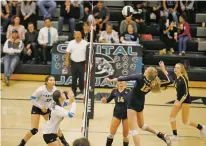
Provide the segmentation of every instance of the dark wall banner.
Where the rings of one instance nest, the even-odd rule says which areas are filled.
[[[142,47],[136,45],[112,44],[106,44],[94,43],[95,59],[95,87],[113,87],[117,85],[114,83],[110,83],[104,82],[104,78],[109,77],[115,78],[121,76],[125,76],[137,73],[141,73],[142,71]],[[66,49],[68,44],[64,43],[58,43],[53,47],[52,54],[52,67],[51,74],[55,76],[56,78],[56,84],[59,85],[65,85],[67,86],[71,84],[72,79],[70,69],[67,75],[64,75],[65,61],[65,55]],[[133,86],[133,82],[127,82],[129,87]]]

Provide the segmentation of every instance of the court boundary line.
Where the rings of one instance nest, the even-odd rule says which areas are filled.
[[[163,105],[159,104],[145,104],[145,106],[161,106],[170,107],[174,105],[172,104],[163,104],[165,105],[161,104]],[[28,101],[31,99],[25,99],[15,98],[17,99],[13,98],[0,98],[0,100],[15,100],[24,101]],[[206,109],[206,105],[205,107],[198,106],[195,106],[191,105],[191,108],[195,108]],[[76,103],[80,103],[83,101],[79,99],[75,100],[78,102]],[[101,104],[101,102],[99,101],[95,101],[95,103]],[[116,104],[114,103],[108,103],[111,104]]]
[[[31,129],[27,128],[29,129],[25,128],[0,128],[2,130],[19,130],[23,131],[27,130],[27,131]],[[201,140],[206,139],[206,137],[201,138],[197,136],[179,136],[178,134],[178,137],[183,138],[187,138],[200,139]],[[102,131],[104,132],[98,131],[89,130],[89,132],[95,134],[95,133],[99,134],[97,133],[101,134],[105,134],[104,133],[108,134],[108,131]],[[61,131],[70,132],[75,132],[82,133],[80,131],[72,130],[62,130],[61,128]],[[140,134],[138,135],[147,136],[156,136],[153,134],[148,134],[150,133],[146,134]],[[115,134],[124,134],[122,132],[118,132]],[[39,128],[40,132],[41,131],[44,129]],[[171,136],[173,135],[169,135],[167,136]]]

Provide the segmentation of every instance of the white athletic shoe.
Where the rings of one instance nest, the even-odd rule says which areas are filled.
[[[200,137],[204,137],[205,134],[206,136],[206,125],[203,125],[203,129],[201,130],[200,131]]]
[[[179,141],[179,137],[175,135],[174,135],[170,137],[171,141]]]
[[[164,139],[167,144],[167,146],[171,146],[172,144],[170,137],[166,134],[164,134]]]

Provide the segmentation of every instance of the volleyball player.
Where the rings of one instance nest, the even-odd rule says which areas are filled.
[[[178,136],[177,135],[176,121],[176,117],[180,110],[182,110],[182,122],[187,125],[190,126],[197,128],[199,131],[200,129],[200,134],[202,137],[205,133],[206,135],[206,127],[189,120],[189,113],[191,101],[191,97],[189,91],[188,83],[189,79],[188,80],[188,75],[183,64],[179,63],[175,65],[174,72],[176,74],[176,78],[175,82],[174,82],[177,94],[177,98],[176,101],[175,101],[170,113],[170,121],[173,132],[173,137],[172,135],[171,140],[175,141],[179,140]]]
[[[50,106],[53,99],[51,98],[55,90],[56,92],[55,79],[53,76],[50,75],[45,78],[45,85],[41,86],[32,94],[31,99],[32,104],[33,104],[31,112],[31,127],[32,127],[30,131],[28,131],[18,146],[24,146],[26,143],[32,136],[37,134],[39,125],[40,117],[41,114],[46,121],[47,121],[49,116],[49,106]],[[59,138],[64,145],[65,146],[69,146],[69,145],[65,139],[63,134],[62,134],[60,130],[58,134]]]
[[[153,67],[149,67],[145,70],[144,75],[138,74],[129,76],[110,79],[107,78],[106,80],[111,82],[124,81],[135,80],[136,82],[129,98],[128,97],[128,102],[127,113],[129,126],[131,134],[133,137],[134,142],[135,146],[140,146],[140,141],[137,130],[138,126],[144,131],[148,131],[152,133],[157,135],[160,139],[164,140],[168,146],[171,146],[171,141],[168,135],[162,133],[150,127],[146,124],[144,122],[144,118],[143,114],[145,99],[145,95],[151,91],[155,93],[160,91],[160,86],[165,86],[171,83],[172,81],[171,77],[170,76],[166,70],[163,63],[162,60],[159,64],[162,71],[165,75],[167,77],[167,81],[165,82],[161,82],[158,76],[158,74],[157,70]]]
[[[113,89],[109,97],[108,98],[104,97],[101,99],[102,103],[108,103],[112,100],[114,99],[115,101],[115,105],[114,109],[113,116],[110,127],[110,133],[107,138],[107,141],[106,146],[111,146],[113,141],[114,136],[116,133],[119,126],[122,120],[123,130],[123,146],[128,146],[129,142],[128,136],[129,130],[128,122],[127,117],[127,103],[128,97],[131,91],[128,87],[127,89],[126,82],[124,81],[119,81],[117,84],[117,88]]]
[[[43,130],[43,136],[44,140],[48,145],[49,146],[60,146],[58,142],[57,141],[57,135],[59,128],[59,126],[64,117],[68,117],[72,118],[75,112],[76,108],[76,104],[74,101],[72,104],[71,110],[69,112],[63,108],[64,104],[64,102],[66,99],[66,97],[64,93],[58,90],[56,90],[53,94],[53,101],[54,101],[50,109],[51,110],[50,112],[49,119],[46,124]]]

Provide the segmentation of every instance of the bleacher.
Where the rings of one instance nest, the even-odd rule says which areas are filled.
[[[185,56],[179,56],[176,49],[175,55],[159,55],[159,50],[165,47],[163,43],[159,39],[159,32],[157,26],[147,26],[146,33],[153,35],[153,39],[149,41],[142,40],[141,42],[144,48],[143,62],[145,66],[156,66],[160,60],[164,60],[165,64],[168,65],[168,70],[172,73],[174,64],[180,62],[189,62],[188,72],[191,81],[206,81],[206,28],[201,27],[201,22],[206,22],[206,13],[201,12],[196,14],[195,20],[195,24],[191,24],[191,32],[193,39],[188,45]],[[120,22],[124,19],[121,12],[122,8],[125,4],[123,1],[106,1],[105,3],[108,7],[110,11],[110,21],[114,26],[115,30],[119,31]],[[51,65],[39,65],[25,64],[21,64],[16,68],[15,73],[20,74],[50,74]],[[63,36],[58,37],[61,41],[65,41],[69,39],[69,30],[68,25],[64,24],[63,31]],[[58,24],[58,19],[60,11],[59,4],[53,16],[53,27],[57,28]],[[44,26],[44,23],[41,12],[37,9],[38,13],[37,30],[38,30]],[[1,36],[2,42],[1,40],[2,45],[5,41],[5,33]],[[3,64],[1,68],[3,74]],[[176,45],[178,46],[178,42]]]

